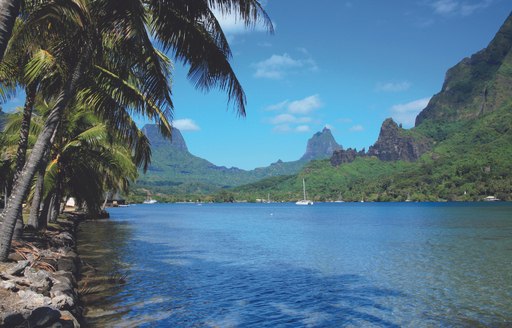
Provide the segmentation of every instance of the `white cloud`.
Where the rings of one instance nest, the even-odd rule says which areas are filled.
[[[410,127],[414,125],[415,119],[418,113],[428,105],[430,98],[424,98],[416,100],[403,104],[397,104],[391,107],[391,116],[396,122],[401,123],[406,127]]]
[[[304,133],[304,132],[308,132],[310,131],[310,127],[307,125],[300,125],[295,128],[296,133],[297,132]]]
[[[433,9],[435,13],[442,15],[457,15],[468,16],[472,14],[477,10],[486,8],[490,6],[494,0],[476,0],[470,1],[448,0],[436,0],[430,4]]]
[[[288,99],[279,103],[270,105],[265,108],[266,111],[274,111],[281,110],[285,108],[286,108],[289,103]]]
[[[411,83],[407,81],[403,81],[399,82],[381,82],[377,83],[376,88],[375,86],[376,91],[383,92],[402,92],[407,90],[411,87]]]
[[[302,133],[311,131],[311,127],[305,123],[317,122],[309,114],[323,106],[321,101],[319,95],[313,95],[302,99],[293,101],[286,100],[266,107],[265,110],[270,111],[280,111],[280,113],[272,117],[267,119],[267,123],[274,125],[273,131],[281,133],[294,132]]]
[[[292,130],[290,126],[287,124],[281,124],[283,125],[278,125],[273,128],[274,133],[275,132],[282,133],[286,133],[291,131]]]
[[[309,57],[307,58],[298,59],[292,58],[289,54],[285,53],[281,55],[274,54],[267,59],[254,64],[253,65],[256,69],[254,76],[257,78],[282,79],[288,75],[295,72],[299,69],[302,71],[307,70],[312,71],[316,71],[318,68],[314,60]]]
[[[200,128],[193,120],[189,119],[177,119],[179,120],[175,120],[172,122],[172,126],[180,130],[181,131],[196,131],[200,130]]]
[[[270,120],[270,124],[276,125],[286,123],[306,123],[311,122],[312,119],[309,117],[297,117],[293,115],[285,113],[286,114],[281,114],[276,116]]]
[[[322,103],[319,97],[319,95],[313,95],[303,99],[294,101],[290,103],[288,107],[288,111],[289,113],[298,114],[308,114],[313,111],[322,107]]]
[[[449,14],[454,12],[458,9],[459,5],[458,1],[450,0],[440,0],[436,1],[431,4],[433,8],[436,13],[444,15]]]
[[[249,33],[253,31],[259,32],[263,32],[267,31],[267,29],[263,22],[259,21],[253,26],[246,26],[243,20],[239,16],[235,15],[228,15],[222,14],[217,8],[212,10],[219,23],[224,33],[233,35],[240,34]]]
[[[354,132],[360,132],[364,131],[364,127],[361,125],[356,125],[352,126],[349,130],[349,131]]]

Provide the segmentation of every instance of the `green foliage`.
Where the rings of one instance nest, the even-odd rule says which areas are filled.
[[[512,200],[512,106],[507,106],[475,120],[438,125],[426,122],[412,132],[431,136],[438,141],[433,150],[414,163],[401,161],[386,162],[373,158],[358,158],[354,162],[333,167],[328,160],[310,162],[298,175],[272,178],[233,189],[237,194],[237,200],[249,200],[257,198],[265,198],[268,193],[271,199],[278,201],[295,201],[302,198],[302,179],[306,179],[308,198],[317,201],[334,201],[338,200],[351,201],[478,201],[489,195],[493,195],[503,200]]]

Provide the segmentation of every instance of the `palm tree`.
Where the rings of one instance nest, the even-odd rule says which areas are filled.
[[[165,49],[172,52],[175,58],[190,65],[189,77],[198,88],[205,90],[218,86],[228,92],[229,100],[234,101],[239,114],[244,116],[246,101],[245,94],[229,63],[231,53],[227,41],[217,20],[213,14],[212,8],[219,9],[224,13],[237,13],[248,26],[261,19],[272,29],[270,21],[257,0],[199,0],[191,2],[172,0],[98,0],[87,2],[66,2],[66,10],[57,10],[58,4],[44,3],[32,15],[31,23],[51,20],[53,32],[60,40],[56,53],[65,67],[55,104],[35,145],[30,157],[13,189],[13,194],[7,208],[2,215],[4,219],[0,232],[0,262],[7,258],[16,216],[33,177],[55,131],[59,125],[64,111],[73,98],[77,95],[87,102],[105,108],[105,101],[117,103],[119,108],[126,105],[125,91],[137,101],[128,101],[129,109],[139,111],[159,121],[163,132],[170,134],[165,113],[172,108],[166,63],[162,55],[154,49],[148,31],[152,33]],[[98,86],[89,84],[84,90],[82,81],[95,81],[101,86],[105,86],[114,97],[98,94]],[[108,113],[109,120],[113,125],[126,116],[126,111]],[[108,56],[104,59],[105,49],[109,49]],[[68,15],[54,15],[57,11]],[[133,48],[126,48],[129,44],[138,46]],[[131,77],[131,83],[122,83]],[[124,91],[119,93],[119,86]],[[137,88],[143,92],[137,93]]]
[[[11,37],[12,31],[14,27],[15,21],[19,13],[21,4],[21,0],[0,0],[0,61],[2,61],[8,43]]]

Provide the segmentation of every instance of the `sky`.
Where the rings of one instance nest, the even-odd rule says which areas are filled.
[[[398,0],[378,1],[370,0],[267,0],[262,2],[275,27],[275,34],[269,34],[260,26],[247,30],[232,17],[218,17],[231,45],[233,56],[231,63],[247,95],[247,115],[244,119],[237,115],[225,92],[216,90],[206,93],[196,90],[186,77],[187,68],[176,62],[173,75],[174,126],[180,129],[191,153],[218,165],[251,169],[268,165],[278,160],[290,161],[299,159],[305,152],[307,141],[314,133],[326,127],[330,128],[337,142],[345,148],[369,148],[377,139],[382,122],[389,116],[408,129],[414,125],[414,118],[427,104],[430,98],[441,89],[446,71],[464,58],[486,47],[512,10],[511,0]],[[20,99],[16,99],[3,108],[20,104]],[[138,119],[139,126],[147,122]]]

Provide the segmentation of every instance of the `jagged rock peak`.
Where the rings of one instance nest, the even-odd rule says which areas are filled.
[[[432,98],[426,108],[417,116],[415,124],[417,126],[427,119],[438,122],[450,122],[463,119],[474,119],[485,113],[491,112],[501,107],[507,102],[512,91],[512,76],[510,68],[512,64],[512,14],[510,14],[493,39],[486,48],[474,54],[470,58],[466,58],[447,71],[442,90]]]
[[[417,140],[411,135],[407,134],[405,130],[400,127],[390,117],[383,122],[377,142],[368,149],[368,156],[375,156],[384,161],[393,161],[397,160],[416,161],[419,157],[431,148],[430,140],[425,139]]]
[[[172,127],[172,132],[171,139],[165,138],[160,132],[159,127],[155,124],[147,124],[142,128],[142,132],[147,136],[150,141],[152,148],[165,147],[169,147],[189,152],[185,141],[180,131],[176,128]]]
[[[356,158],[366,156],[366,154],[364,148],[360,151],[358,153],[357,149],[350,148],[346,149],[347,150],[342,149],[334,151],[334,152],[330,160],[332,166],[338,166],[345,163],[349,163],[353,162]]]
[[[342,149],[342,146],[337,143],[334,138],[329,128],[326,127],[320,132],[315,133],[308,141],[306,150],[305,154],[301,157],[300,161],[308,161],[318,159],[323,159],[331,157],[334,151]]]

